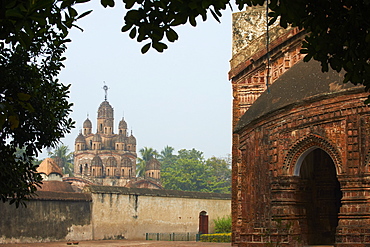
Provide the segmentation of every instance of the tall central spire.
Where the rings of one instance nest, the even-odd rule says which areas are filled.
[[[107,101],[107,93],[108,89],[109,89],[107,85],[104,85],[103,88],[103,89],[105,92],[105,101]],[[105,84],[105,82],[103,83]]]

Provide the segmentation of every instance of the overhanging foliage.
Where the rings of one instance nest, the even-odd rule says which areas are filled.
[[[55,146],[59,139],[69,133],[74,123],[68,116],[72,105],[68,101],[69,85],[65,86],[56,79],[63,65],[64,58],[63,53],[66,48],[68,30],[72,27],[77,19],[87,14],[78,15],[76,10],[71,6],[82,1],[68,0],[4,0],[0,4],[0,131],[0,199],[4,202],[9,201],[17,206],[35,192],[41,180],[41,176],[36,173],[36,167],[33,162],[34,157],[45,147]],[[20,155],[16,155],[17,147],[26,150]]]

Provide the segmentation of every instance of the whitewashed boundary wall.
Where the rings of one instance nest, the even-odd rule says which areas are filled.
[[[89,186],[88,188],[92,195],[93,204],[92,209],[93,235],[94,239],[112,239],[123,238],[135,240],[145,239],[145,233],[194,232],[198,232],[199,222],[199,215],[203,210],[207,213],[209,221],[209,231],[212,232],[214,228],[213,219],[231,214],[231,196],[226,194],[176,191],[151,189],[99,186]]]

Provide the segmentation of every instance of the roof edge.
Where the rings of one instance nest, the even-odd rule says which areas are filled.
[[[111,194],[134,195],[142,196],[163,197],[186,198],[203,199],[210,199],[227,200],[231,200],[231,194],[214,193],[198,192],[183,191],[169,190],[152,189],[146,188],[132,188],[113,186],[90,185],[85,187],[87,191],[93,194],[99,194],[97,193],[106,194]]]
[[[305,99],[302,99],[302,101],[289,104],[283,106],[279,108],[262,115],[248,122],[242,124],[240,119],[238,123],[233,131],[234,134],[239,134],[250,125],[254,125],[255,123],[260,121],[261,118],[267,118],[277,114],[284,110],[310,103],[321,100],[329,98],[334,97],[356,93],[364,93],[364,87],[357,86],[352,88],[344,89],[343,90],[330,93],[326,93],[315,95]]]

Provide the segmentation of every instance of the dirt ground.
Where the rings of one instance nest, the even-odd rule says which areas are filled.
[[[73,247],[77,247],[81,246],[86,247],[101,247],[105,246],[118,247],[136,247],[140,246],[151,247],[170,247],[168,246],[177,247],[212,247],[210,246],[218,247],[222,247],[231,246],[231,243],[213,243],[205,242],[183,241],[140,241],[118,240],[104,240],[100,241],[89,241],[67,242],[55,242],[41,243],[19,244],[0,244],[0,247],[65,247],[69,246]]]

